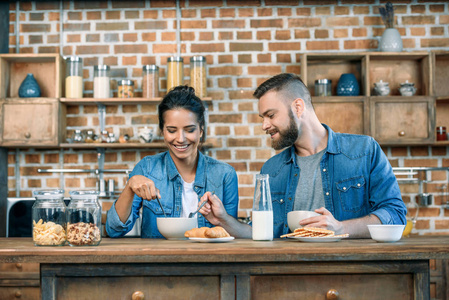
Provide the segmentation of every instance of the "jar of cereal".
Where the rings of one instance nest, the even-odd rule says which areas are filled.
[[[132,80],[124,79],[123,79],[118,81],[118,92],[117,94],[118,98],[130,98],[134,97],[134,83]]]
[[[190,75],[191,87],[195,88],[195,94],[200,98],[207,96],[206,86],[207,88],[206,77],[206,58],[203,56],[193,56],[190,60]]]
[[[98,192],[93,190],[81,190],[70,192],[71,200],[67,208],[67,240],[70,246],[96,246],[100,244],[101,240],[101,208],[98,201]]]
[[[63,246],[66,241],[66,206],[63,200],[64,191],[59,189],[49,190],[34,191],[34,196],[36,199],[32,208],[33,230],[33,241],[36,246]]]
[[[183,62],[183,58],[178,56],[167,57],[167,92],[169,92],[172,88],[183,84],[183,69],[184,65]]]

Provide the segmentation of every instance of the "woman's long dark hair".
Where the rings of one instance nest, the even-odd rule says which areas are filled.
[[[190,111],[194,113],[200,126],[200,130],[204,133],[205,125],[205,115],[204,117],[205,108],[200,98],[195,95],[195,91],[192,87],[184,86],[177,86],[170,90],[166,95],[158,106],[159,128],[162,133],[164,127],[165,121],[163,116],[166,111],[174,109],[185,109]]]

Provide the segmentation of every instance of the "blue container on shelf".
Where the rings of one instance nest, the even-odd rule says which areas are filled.
[[[337,87],[337,95],[340,96],[359,96],[360,94],[360,89],[359,84],[354,74],[350,73],[344,73],[346,74],[342,74],[338,82]]]
[[[27,98],[40,97],[41,95],[41,91],[39,86],[32,73],[28,73],[26,77],[19,87],[18,95],[22,98]]]

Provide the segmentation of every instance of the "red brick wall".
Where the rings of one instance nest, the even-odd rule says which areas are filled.
[[[140,94],[141,66],[145,64],[157,64],[160,68],[161,96],[166,92],[166,58],[180,51],[185,60],[185,83],[189,82],[188,62],[191,55],[203,55],[207,57],[208,69],[208,94],[213,100],[209,110],[208,140],[216,146],[208,155],[234,165],[239,177],[240,207],[242,217],[251,209],[254,177],[264,162],[276,152],[270,148],[269,138],[262,132],[257,110],[257,101],[252,98],[253,90],[267,78],[281,72],[300,73],[298,53],[324,51],[376,51],[380,36],[385,29],[379,14],[377,1],[325,1],[298,1],[251,0],[247,1],[180,1],[180,42],[178,46],[176,30],[177,18],[176,1],[159,1],[63,2],[63,15],[60,14],[59,2],[30,2],[10,3],[10,53],[60,53],[64,56],[77,55],[83,57],[85,96],[92,96],[93,64],[109,64],[113,71],[113,79],[129,78],[134,80]],[[98,168],[96,152],[84,150],[45,151],[32,149],[18,151],[21,196],[30,196],[34,188],[64,187],[66,191],[95,186],[96,176],[84,174],[38,174],[37,168]],[[411,0],[395,2],[396,25],[402,36],[405,51],[442,49],[449,50],[449,5],[444,1]],[[106,128],[118,136],[127,133],[135,138],[138,129],[149,123],[156,124],[156,105],[120,105],[107,107]],[[420,209],[419,233],[424,234],[432,232],[449,234],[449,211],[440,204],[445,202],[441,188],[447,181],[445,172],[433,172],[430,188],[437,193],[433,205]],[[402,147],[384,149],[393,166],[449,166],[447,147]],[[75,129],[92,129],[98,133],[98,112],[95,106],[69,106],[67,113],[68,136]],[[105,167],[130,169],[144,156],[154,154],[154,151],[132,150],[107,150]],[[12,149],[9,158],[9,196],[16,196],[15,167],[16,153]],[[416,185],[401,185],[405,202],[415,197],[418,189]],[[106,179],[114,178],[119,189],[123,188],[127,178],[120,174],[106,174]],[[16,31],[19,30],[19,49],[16,49]],[[63,31],[60,39],[60,21]],[[16,24],[16,12],[19,20]]]

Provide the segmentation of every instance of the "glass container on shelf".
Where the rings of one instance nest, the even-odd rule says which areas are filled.
[[[65,92],[66,98],[83,98],[83,65],[82,58],[73,56],[66,58],[66,69],[65,88]]]
[[[207,92],[206,69],[206,58],[203,56],[193,56],[190,60],[190,85],[195,89],[195,93],[198,97],[202,98],[207,96]]]
[[[70,246],[96,246],[100,244],[101,240],[101,208],[98,201],[98,192],[91,190],[70,191],[71,200],[67,208],[67,240]]]
[[[145,98],[155,98],[159,96],[159,70],[158,66],[154,65],[145,65],[142,69],[142,97]]]
[[[183,58],[178,56],[167,57],[167,92],[174,87],[178,86],[183,84],[183,69],[184,65],[183,62]]]
[[[59,189],[55,189],[53,190],[48,190],[34,191],[34,196],[36,200],[33,205],[32,210],[33,232],[33,241],[36,246],[63,246],[66,241],[66,206],[63,200],[64,195],[64,191]]]
[[[94,98],[109,98],[110,96],[110,79],[109,75],[110,67],[106,65],[96,65],[98,66],[94,66]]]
[[[315,92],[315,96],[319,97],[324,96],[332,96],[331,87],[332,81],[329,79],[319,79],[315,80],[315,87],[314,85]]]
[[[130,98],[134,97],[134,83],[132,80],[124,79],[123,79],[118,81],[118,92],[117,94],[118,98]]]
[[[82,131],[77,129],[77,130],[74,131],[72,135],[72,139],[71,137],[73,143],[80,143],[84,142],[84,138],[82,132]]]

